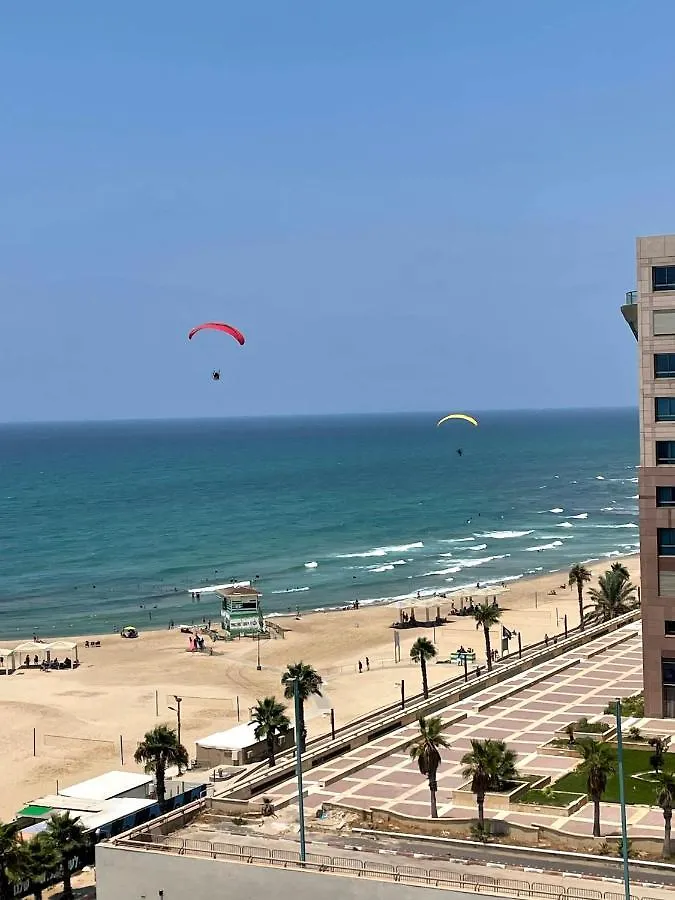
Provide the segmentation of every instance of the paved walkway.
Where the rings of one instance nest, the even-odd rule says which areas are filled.
[[[441,711],[451,747],[443,752],[438,778],[439,816],[467,818],[476,812],[472,796],[453,802],[452,791],[463,785],[461,758],[470,748],[470,739],[501,738],[518,754],[517,767],[525,774],[550,775],[554,780],[575,767],[577,758],[548,754],[541,749],[557,729],[580,717],[613,721],[602,712],[613,697],[630,695],[642,690],[642,664],[639,627],[632,625],[600,638],[575,651],[542,664]],[[306,774],[305,785],[308,791],[307,806],[310,811],[326,802],[366,809],[375,807],[415,816],[429,816],[428,786],[409,756],[405,745],[417,734],[417,724],[412,724],[352,751]],[[577,835],[590,833],[593,807],[589,804],[570,817],[534,812],[499,812],[493,815],[508,822],[551,826]],[[659,808],[629,807],[629,824],[632,836],[662,836],[664,819]],[[619,805],[603,803],[602,812],[603,833],[615,834],[619,826]],[[296,796],[293,778],[270,792],[276,801]],[[640,727],[648,727],[649,722],[640,722]]]

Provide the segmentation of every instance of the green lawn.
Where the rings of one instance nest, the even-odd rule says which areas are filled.
[[[526,794],[519,798],[518,802],[532,804],[561,807],[565,807],[579,796],[580,794],[585,795],[585,790],[574,793],[560,792],[556,790],[549,793],[541,789],[531,789]]]
[[[624,764],[626,803],[631,804],[644,804],[651,805],[655,804],[656,789],[655,785],[646,781],[632,778],[631,775],[650,771],[649,758],[652,751],[625,749],[624,754]],[[584,775],[575,771],[564,776],[554,784],[554,790],[574,793],[586,793],[586,780]],[[615,774],[608,781],[607,789],[602,798],[604,802],[619,802],[619,793],[618,778]],[[666,768],[673,768],[672,754],[666,754]]]

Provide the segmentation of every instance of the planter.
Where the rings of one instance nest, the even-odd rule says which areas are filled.
[[[606,729],[602,731],[574,731],[574,738],[575,742],[582,740],[590,740],[606,742],[616,737],[616,728],[608,725]],[[569,742],[569,736],[564,728],[554,732],[554,739],[561,740],[565,740]]]
[[[538,776],[531,779],[514,782],[508,789],[501,792],[488,792],[485,797],[485,809],[491,811],[508,811],[511,807],[512,802],[529,791],[533,783],[538,783],[542,779]],[[452,802],[456,805],[464,807],[476,807],[476,796],[471,790],[471,782],[467,782],[451,792]]]

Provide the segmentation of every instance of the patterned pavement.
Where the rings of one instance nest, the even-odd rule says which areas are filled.
[[[460,759],[470,747],[470,738],[501,738],[518,754],[517,764],[520,772],[558,777],[574,768],[577,759],[544,753],[541,746],[552,738],[555,731],[581,716],[614,721],[602,715],[604,707],[613,697],[631,695],[642,689],[642,664],[639,626],[632,625],[602,637],[577,650],[540,665],[441,711],[450,748],[443,751],[438,777],[438,816],[468,818],[476,813],[472,795],[453,800],[452,794],[463,782]],[[364,809],[375,807],[414,816],[429,816],[429,796],[427,783],[407,754],[406,746],[418,731],[415,723],[352,751],[306,774],[307,806],[310,810],[326,802]],[[592,825],[592,804],[588,804],[570,817],[527,811],[490,813],[496,818],[522,824],[541,824],[576,834],[589,834]],[[662,836],[664,819],[659,808],[630,807],[628,820],[632,836]],[[619,823],[619,805],[603,803],[601,814],[603,833],[616,833]],[[273,791],[276,801],[295,796],[295,781],[289,780]],[[636,724],[648,728],[648,719]]]

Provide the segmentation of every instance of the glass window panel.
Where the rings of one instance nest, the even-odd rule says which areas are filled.
[[[652,269],[652,279],[654,287],[666,285],[667,281],[667,267],[663,266],[653,266]]]
[[[675,660],[669,659],[662,659],[662,675],[664,684],[675,685]]]

